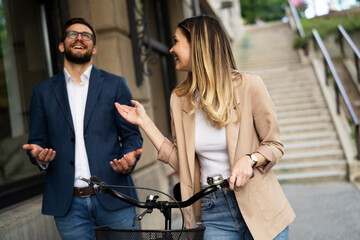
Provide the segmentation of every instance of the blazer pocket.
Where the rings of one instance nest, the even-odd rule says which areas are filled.
[[[272,171],[269,171],[263,179],[250,187],[250,189],[263,216],[266,220],[270,221],[280,213],[286,206],[287,200],[284,194],[280,185]]]

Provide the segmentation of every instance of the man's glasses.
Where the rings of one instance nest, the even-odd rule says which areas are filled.
[[[75,39],[77,38],[79,34],[81,34],[81,38],[84,40],[88,41],[93,39],[93,34],[92,34],[88,32],[81,32],[73,31],[69,31],[68,30],[67,35],[70,39]]]

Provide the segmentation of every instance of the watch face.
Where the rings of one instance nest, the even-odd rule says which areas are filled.
[[[252,166],[253,169],[257,164],[258,162],[258,159],[256,155],[251,154],[251,158],[254,162],[254,164]]]

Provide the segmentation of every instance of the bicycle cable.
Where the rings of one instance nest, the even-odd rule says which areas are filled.
[[[182,219],[182,225],[181,230],[183,230],[185,229],[184,222],[184,216],[183,211],[178,202],[175,198],[166,193],[159,190],[154,189],[150,188],[143,187],[129,186],[111,185],[110,185],[104,184],[106,185],[101,185],[103,186],[113,188],[124,188],[137,189],[142,190],[153,191],[164,195],[170,198],[178,207],[181,213]]]

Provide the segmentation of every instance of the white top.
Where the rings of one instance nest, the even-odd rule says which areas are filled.
[[[85,146],[84,137],[84,131],[83,127],[84,123],[84,116],[87,96],[88,92],[89,82],[92,65],[90,65],[88,69],[82,74],[80,78],[82,82],[79,84],[77,84],[64,67],[64,71],[69,102],[73,121],[75,133],[75,166],[74,187],[86,187],[89,185],[87,183],[77,178],[81,176],[89,179],[91,175],[90,172],[87,154]]]
[[[230,172],[230,168],[228,152],[227,146],[226,135],[225,127],[218,129],[212,126],[210,122],[207,121],[202,111],[197,108],[195,112],[195,151],[198,157],[200,162],[201,174],[201,185],[207,185],[207,177],[216,175],[221,174],[225,178],[229,177]]]

